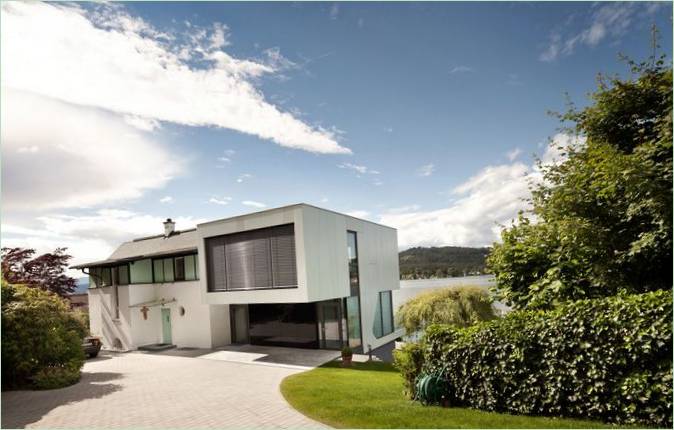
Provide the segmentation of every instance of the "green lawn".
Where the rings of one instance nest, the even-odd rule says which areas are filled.
[[[602,428],[611,426],[595,421],[509,415],[462,408],[445,408],[433,406],[425,406],[407,399],[402,395],[402,378],[391,365],[383,363],[354,363],[354,368],[341,368],[337,362],[331,362],[321,367],[302,373],[289,376],[281,383],[281,390],[287,401],[300,412],[313,419],[337,428]]]

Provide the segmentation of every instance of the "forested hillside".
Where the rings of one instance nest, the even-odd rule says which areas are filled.
[[[407,279],[434,278],[452,277],[485,274],[485,259],[489,252],[490,248],[475,248],[447,246],[445,247],[416,247],[408,249],[399,253],[400,271],[400,279]]]

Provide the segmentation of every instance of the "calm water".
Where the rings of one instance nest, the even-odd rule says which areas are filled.
[[[393,307],[396,309],[407,301],[421,293],[433,290],[448,288],[454,288],[460,286],[476,286],[483,287],[486,291],[493,283],[493,275],[483,275],[481,276],[474,276],[432,279],[406,280],[400,280],[400,290],[393,290]],[[500,310],[508,312],[509,308],[500,302],[496,302],[495,307]]]

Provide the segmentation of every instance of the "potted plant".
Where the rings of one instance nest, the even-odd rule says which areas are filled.
[[[342,366],[346,367],[351,366],[353,353],[350,347],[348,346],[344,346],[341,351],[342,362]]]

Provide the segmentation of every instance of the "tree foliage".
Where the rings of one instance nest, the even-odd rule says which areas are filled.
[[[580,110],[572,107],[560,118],[573,124],[566,131],[585,138],[585,142],[561,149],[564,161],[539,165],[544,180],[532,185],[531,212],[521,213],[512,226],[502,231],[502,243],[496,243],[487,261],[489,269],[495,274],[499,297],[514,307],[549,308],[563,301],[612,295],[622,292],[635,293],[672,288],[672,71],[661,58],[642,63],[629,62],[633,77],[629,79],[599,76],[599,87],[591,96],[591,105]]]
[[[66,248],[57,248],[53,253],[46,253],[33,258],[36,250],[28,248],[2,248],[0,252],[2,273],[5,280],[11,284],[22,284],[47,290],[64,297],[74,291],[76,287],[76,280],[66,274],[68,263],[72,257],[66,253]]]
[[[22,285],[12,285],[3,280],[1,287],[2,295],[2,388],[18,388],[31,386],[41,388],[55,388],[61,384],[74,383],[79,377],[79,372],[84,362],[84,355],[81,344],[82,339],[86,334],[86,329],[81,321],[70,310],[68,303],[57,295],[39,288],[33,288]]]
[[[396,313],[397,324],[405,328],[407,334],[411,335],[423,330],[430,324],[450,324],[463,327],[479,322],[496,318],[491,298],[483,288],[471,286],[448,288],[439,289],[420,294],[403,304]]]

